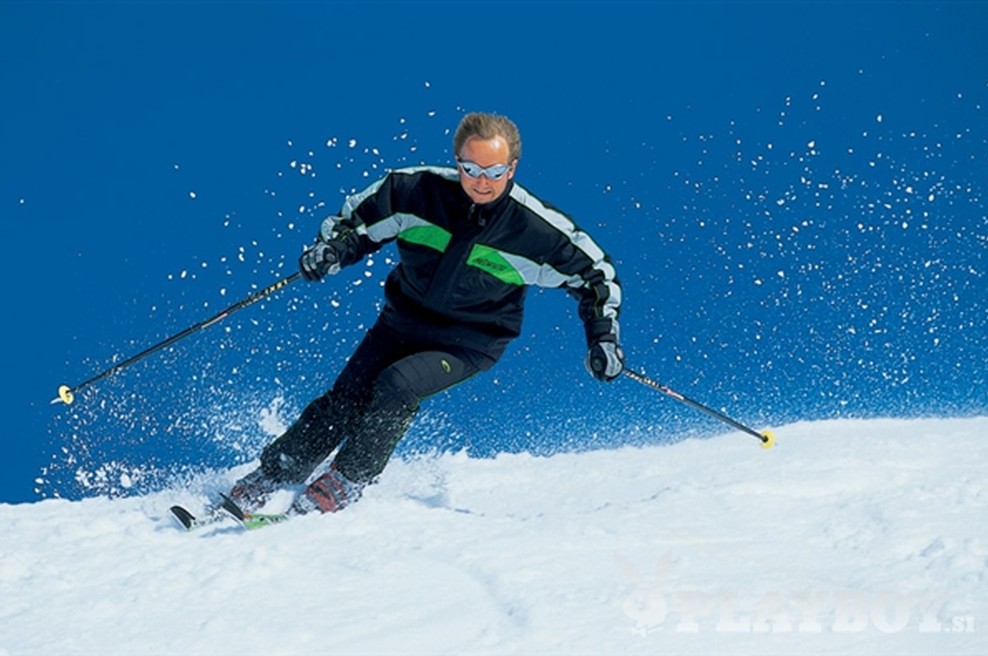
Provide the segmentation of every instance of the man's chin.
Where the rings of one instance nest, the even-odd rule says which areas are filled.
[[[471,193],[470,196],[474,203],[479,205],[483,204],[487,204],[497,199],[497,197],[494,193],[486,194]]]

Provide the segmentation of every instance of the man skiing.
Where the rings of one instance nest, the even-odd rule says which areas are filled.
[[[386,279],[384,308],[328,392],[312,401],[289,428],[263,450],[258,468],[237,482],[229,495],[246,512],[259,509],[279,487],[304,484],[320,464],[337,451],[328,470],[310,483],[294,501],[288,514],[337,511],[359,499],[365,486],[375,481],[413,420],[423,400],[492,367],[520,331],[527,285],[564,288],[578,300],[578,313],[583,322],[588,346],[587,367],[598,380],[614,380],[624,367],[617,322],[622,293],[610,257],[569,218],[513,182],[521,152],[521,138],[515,123],[498,114],[470,113],[461,120],[453,139],[457,168],[419,167],[396,170],[345,201],[339,215],[325,219],[316,240],[300,257],[300,272],[308,280],[317,282],[396,240],[400,261]]]

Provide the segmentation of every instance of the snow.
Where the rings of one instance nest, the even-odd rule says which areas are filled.
[[[244,533],[231,523],[197,534],[177,530],[166,511],[176,501],[198,510],[204,501],[194,481],[189,488],[120,499],[52,500],[0,507],[0,654],[177,654],[575,654],[988,654],[988,467],[988,417],[910,420],[834,420],[777,427],[778,446],[764,450],[750,436],[735,433],[659,446],[535,457],[522,453],[477,460],[458,453],[393,462],[360,503],[335,516],[309,516],[258,531]],[[213,474],[202,486],[226,484],[245,469]]]

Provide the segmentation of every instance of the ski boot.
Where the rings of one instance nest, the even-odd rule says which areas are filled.
[[[272,496],[280,487],[276,482],[266,476],[260,467],[237,481],[226,496],[245,512],[252,513],[260,509],[270,500]]]
[[[350,480],[339,471],[334,465],[329,470],[313,481],[293,502],[288,512],[289,515],[303,515],[311,512],[330,513],[335,513],[359,499],[362,493],[363,485]]]

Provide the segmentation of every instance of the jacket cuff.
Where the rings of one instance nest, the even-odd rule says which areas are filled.
[[[619,326],[616,320],[609,318],[597,318],[585,322],[585,329],[588,348],[599,342],[610,342],[619,343]]]

